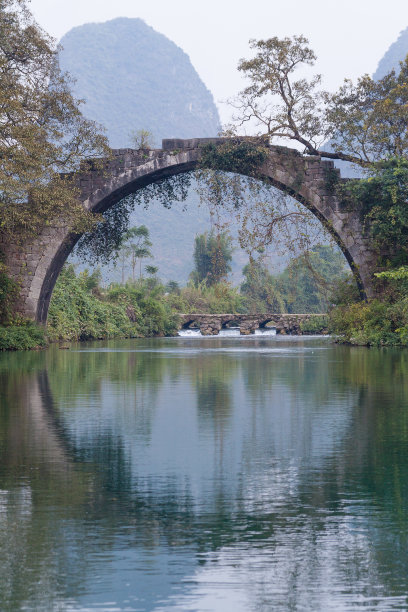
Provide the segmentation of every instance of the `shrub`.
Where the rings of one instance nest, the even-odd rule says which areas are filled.
[[[243,299],[238,292],[238,290],[226,282],[220,282],[209,287],[203,282],[195,286],[191,283],[181,289],[179,295],[175,294],[169,294],[166,301],[174,311],[187,313],[198,312],[202,312],[215,314],[224,313],[234,313],[241,312]]]
[[[80,340],[101,339],[119,337],[130,337],[138,335],[138,331],[135,325],[130,320],[127,314],[125,305],[115,304],[103,301],[94,277],[85,271],[77,276],[72,266],[67,266],[61,273],[54,290],[49,312],[48,323],[48,335],[51,340]]]
[[[374,299],[368,303],[360,302],[336,307],[330,313],[330,331],[338,336],[338,341],[356,345],[377,346],[408,346],[408,302],[406,298],[393,304]]]
[[[327,316],[314,316],[300,323],[300,327],[303,333],[308,334],[320,334],[323,332],[327,332],[329,325],[329,320]]]
[[[46,345],[46,342],[44,330],[39,326],[29,322],[28,324],[20,326],[0,327],[0,350],[25,350],[43,347]]]
[[[0,324],[7,324],[11,322],[13,317],[15,300],[18,298],[18,286],[16,282],[10,279],[6,272],[5,266],[0,261]]]

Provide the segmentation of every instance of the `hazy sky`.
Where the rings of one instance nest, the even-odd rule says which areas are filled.
[[[229,119],[229,108],[220,103],[241,89],[242,82],[236,68],[239,58],[248,56],[248,39],[303,34],[308,37],[318,56],[317,71],[324,75],[326,89],[335,89],[345,77],[354,78],[366,72],[373,73],[379,60],[401,31],[408,26],[408,0],[342,0],[338,2],[327,0],[214,0],[114,0],[31,0],[31,8],[41,26],[58,39],[71,28],[89,22],[101,22],[121,16],[142,18],[151,26],[171,39],[187,53],[200,76],[213,94],[224,121]]]

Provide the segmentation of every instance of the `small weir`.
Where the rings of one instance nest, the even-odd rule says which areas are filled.
[[[302,335],[306,333],[327,333],[327,317],[323,314],[267,313],[249,313],[245,314],[229,313],[214,314],[210,313],[185,313],[179,315],[180,336],[237,336],[241,335],[272,336],[277,334],[290,335]]]
[[[240,327],[231,327],[229,328],[225,328],[220,330],[218,334],[215,334],[210,337],[237,337],[241,336]],[[195,328],[193,329],[182,329],[178,331],[178,336],[185,337],[204,337],[199,328]],[[276,328],[263,328],[255,329],[252,335],[259,336],[276,336]]]
[[[202,335],[200,329],[182,329],[178,331],[178,336],[187,337],[202,337]]]
[[[240,328],[238,327],[228,327],[221,329],[217,336],[224,336],[228,337],[233,336],[240,336]]]
[[[276,328],[270,327],[265,327],[263,328],[256,329],[255,328],[254,335],[261,336],[275,336],[276,334]]]

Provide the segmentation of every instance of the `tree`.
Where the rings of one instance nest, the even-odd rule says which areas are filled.
[[[272,312],[321,313],[326,311],[328,306],[330,293],[339,281],[346,278],[344,258],[340,252],[326,245],[314,247],[309,252],[290,260],[288,264],[280,275],[272,275],[266,267],[262,256],[257,259],[252,258],[243,271],[245,279],[241,285],[241,292],[245,297],[246,308],[251,312]]]
[[[0,232],[16,241],[38,232],[54,218],[63,215],[65,221],[78,231],[89,229],[95,220],[94,216],[84,210],[76,198],[77,192],[72,172],[77,170],[81,161],[88,158],[108,154],[107,141],[96,124],[84,118],[80,110],[81,102],[75,99],[70,92],[71,81],[69,76],[60,72],[57,60],[57,51],[54,40],[39,28],[28,9],[26,0],[2,0],[0,6]]]
[[[310,80],[305,79],[293,80],[293,74],[300,66],[313,66],[316,57],[304,36],[295,36],[291,38],[280,39],[276,37],[266,40],[250,40],[250,47],[258,52],[254,58],[240,61],[238,68],[251,83],[241,92],[234,104],[239,112],[238,119],[241,124],[254,120],[268,136],[295,140],[303,144],[305,148],[315,150],[324,130],[324,120],[321,110],[321,95],[317,88],[321,81],[320,75],[316,75]]]
[[[258,313],[267,312],[280,313],[285,311],[285,303],[281,294],[277,286],[276,280],[270,273],[265,265],[262,257],[255,259],[251,257],[249,263],[243,268],[244,279],[240,289],[242,295],[245,296],[245,307],[249,312]]]
[[[367,230],[370,236],[372,248],[376,250],[379,256],[378,263],[381,267],[398,266],[408,263],[408,159],[404,157],[394,157],[382,162],[378,162],[371,172],[369,177],[358,180],[353,180],[339,185],[337,190],[345,205],[349,207],[355,206],[358,201],[360,211],[366,222]]]
[[[300,143],[307,153],[328,158],[345,160],[367,167],[374,162],[392,155],[407,155],[408,149],[408,89],[406,85],[408,77],[408,58],[402,64],[398,76],[394,70],[380,80],[375,82],[368,74],[359,79],[356,85],[347,79],[337,93],[330,94],[320,89],[321,78],[318,74],[308,79],[296,76],[296,71],[314,65],[316,57],[305,36],[295,36],[291,38],[271,38],[266,40],[250,41],[250,47],[256,51],[255,57],[241,60],[238,67],[249,81],[249,85],[241,92],[233,103],[238,112],[236,118],[239,125],[254,121],[261,130],[260,135],[265,134],[271,139],[283,139]],[[334,151],[320,150],[321,145],[329,139],[334,141]]]
[[[155,276],[157,273],[159,269],[157,266],[151,265],[147,265],[145,268],[146,273],[150,276]]]
[[[131,227],[123,236],[121,248],[118,255],[122,265],[122,284],[124,281],[124,272],[126,260],[130,260],[132,271],[132,280],[135,281],[135,271],[138,260],[139,262],[139,277],[142,278],[142,260],[146,258],[153,257],[149,248],[152,244],[149,239],[149,229],[144,225]]]
[[[230,263],[232,259],[232,249],[230,236],[226,233],[220,233],[215,235],[212,231],[209,235],[207,232],[196,236],[195,240],[193,257],[195,266],[190,276],[196,286],[204,281],[207,286],[211,286],[226,278],[231,269]]]
[[[329,297],[338,283],[346,278],[345,261],[340,251],[326,245],[322,245],[312,248],[310,252],[292,259],[282,273],[276,279],[277,285],[285,302],[286,312],[307,313],[319,313],[326,312],[329,305]]]
[[[137,149],[146,149],[146,150],[154,148],[154,135],[149,130],[143,129],[139,129],[130,133],[130,138],[133,146]]]
[[[171,281],[168,281],[165,287],[166,292],[170,294],[180,295],[181,290],[178,282],[173,280],[169,280]]]
[[[408,86],[408,57],[400,65],[401,69],[398,74],[393,70],[378,81],[373,80],[370,76],[366,75],[358,79],[357,84],[353,84],[351,80],[346,80],[337,93],[326,96],[327,108],[326,114],[333,147],[336,152],[345,151],[351,155],[356,163],[368,167],[374,163],[393,157],[408,157]]]

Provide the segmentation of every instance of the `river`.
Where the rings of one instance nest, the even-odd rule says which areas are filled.
[[[375,611],[408,610],[408,352],[337,346],[328,338],[267,336],[227,337],[190,337],[117,341],[72,345],[71,349],[0,354],[0,610],[184,611]]]

